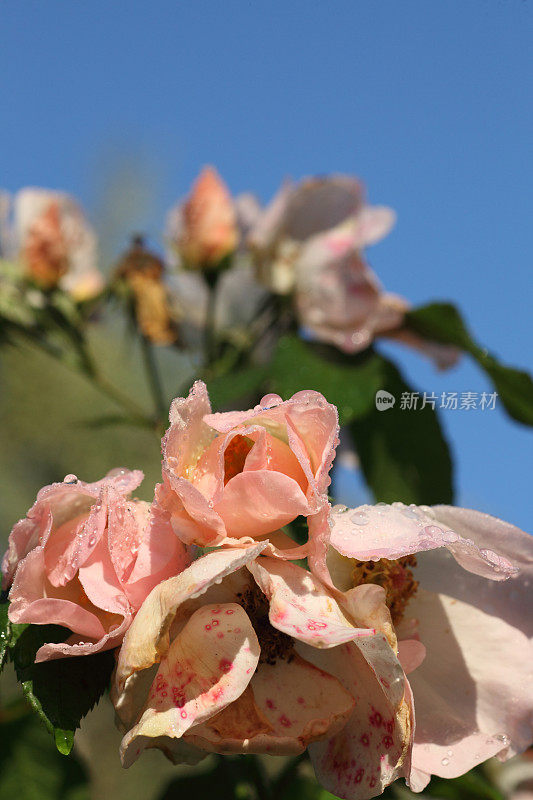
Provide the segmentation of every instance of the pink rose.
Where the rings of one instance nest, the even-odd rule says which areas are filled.
[[[346,175],[333,175],[328,177],[308,178],[296,184],[287,181],[251,228],[248,240],[255,254],[261,279],[276,293],[287,294],[294,290],[300,265],[305,266],[305,255],[308,248],[320,237],[348,227],[352,247],[361,250],[385,237],[395,223],[395,213],[387,207],[366,205],[363,186],[357,179]]]
[[[456,348],[427,341],[403,327],[405,313],[409,310],[410,304],[402,298],[384,291],[377,277],[362,256],[359,247],[360,235],[357,224],[349,222],[337,228],[312,238],[302,248],[295,262],[295,304],[300,323],[319,340],[333,344],[347,353],[357,352],[369,346],[378,335],[393,338],[419,350],[434,360],[439,369],[449,368],[457,362],[459,354]]]
[[[533,658],[531,609],[533,566],[533,538],[516,527],[480,512],[444,506],[432,508],[381,504],[356,508],[335,507],[331,516],[331,547],[327,559],[335,587],[347,591],[347,607],[352,608],[351,592],[366,587],[381,592],[390,611],[402,665],[409,678],[406,697],[412,694],[416,724],[409,782],[414,791],[422,791],[433,774],[449,779],[461,775],[491,756],[506,759],[528,748],[533,740]],[[333,736],[333,744],[319,743],[311,747],[319,778],[328,790],[344,798],[359,798],[359,793],[345,789],[331,758],[358,759],[360,729],[348,737],[349,722],[341,739]]]
[[[357,615],[348,615],[318,579],[300,567],[280,559],[264,557],[265,542],[245,548],[218,550],[200,558],[181,574],[157,586],[143,604],[124,639],[117,664],[111,696],[124,734],[120,753],[124,767],[130,766],[145,748],[158,747],[175,763],[197,763],[207,752],[297,754],[313,743],[340,738],[349,719],[351,736],[358,723],[364,742],[357,762],[337,763],[347,783],[363,790],[361,797],[372,797],[408,769],[411,740],[410,706],[404,699],[404,679],[402,669],[383,633],[366,626],[365,619],[375,607],[373,586],[357,590]],[[338,670],[348,659],[351,672]],[[374,727],[367,736],[368,720],[374,720]]]
[[[176,248],[185,266],[202,269],[215,267],[226,256],[236,248],[238,241],[238,226],[235,206],[227,187],[213,167],[205,167],[200,174],[188,198],[173,209],[170,213],[168,225],[172,242]]]
[[[37,653],[37,661],[92,653],[118,646],[136,610],[157,583],[182,569],[189,561],[186,549],[174,534],[164,514],[146,502],[129,499],[129,495],[141,482],[143,476],[141,471],[116,470],[96,483],[85,483],[69,475],[64,482],[44,487],[26,517],[14,526],[9,538],[9,546],[2,563],[3,589],[10,587],[9,619],[14,623],[57,624],[72,630],[72,636],[64,643],[44,644]]]
[[[327,520],[322,511],[327,507],[327,488],[330,482],[329,473],[338,439],[338,419],[336,409],[317,392],[300,392],[284,403],[277,395],[268,395],[252,410],[212,414],[205,385],[197,381],[187,398],[178,398],[173,401],[170,412],[170,426],[163,440],[163,483],[156,491],[156,502],[169,514],[174,529],[183,542],[203,546],[227,544],[241,547],[260,537],[269,536],[301,515],[309,518],[312,531],[309,556],[319,550],[321,536],[327,532]],[[293,549],[286,554],[293,558],[298,556]]]

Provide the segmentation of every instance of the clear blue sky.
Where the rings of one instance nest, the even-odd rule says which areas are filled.
[[[75,193],[98,222],[113,229],[117,248],[130,227],[142,227],[158,238],[167,206],[184,193],[201,165],[214,162],[235,192],[251,189],[267,200],[284,177],[336,171],[354,173],[366,180],[371,200],[395,207],[399,223],[391,236],[368,253],[385,286],[420,304],[440,297],[458,302],[479,340],[506,362],[533,369],[532,334],[533,171],[533,3],[529,0],[400,0],[196,1],[3,0],[0,10],[0,83],[3,113],[0,129],[0,185],[12,191],[24,185],[54,186]],[[444,412],[444,423],[458,462],[459,500],[529,528],[532,433],[497,412]],[[456,371],[439,376],[416,356],[394,348],[412,382],[426,391],[482,391],[488,387],[482,374],[467,361]],[[131,189],[124,198],[112,194],[113,179],[130,173]]]

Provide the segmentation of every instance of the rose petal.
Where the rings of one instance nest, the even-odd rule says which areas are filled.
[[[44,565],[44,553],[42,547],[35,547],[19,565],[10,594],[9,620],[16,623],[51,624],[61,625],[81,635],[98,639],[104,635],[105,631],[99,618],[91,611],[79,605],[80,586],[78,582],[61,588],[52,587],[46,577]]]
[[[390,656],[390,664],[395,664],[396,676],[391,686],[384,674],[375,673],[359,649],[360,639],[357,644],[348,643],[329,651],[322,651],[303,645],[297,645],[302,656],[338,678],[356,700],[355,708],[345,727],[333,737],[310,745],[309,752],[319,783],[328,791],[346,800],[364,800],[378,795],[394,780],[408,771],[411,721],[408,703],[403,700],[403,674],[390,648],[384,645]],[[385,672],[390,680],[391,669]]]
[[[165,736],[178,739],[193,726],[200,724],[221,711],[240,696],[250,681],[258,662],[260,649],[258,640],[246,612],[237,604],[222,604],[213,609],[209,604],[197,610],[174,640],[161,662],[142,715],[138,723],[124,738],[121,745],[121,756],[124,767],[128,767],[138,758],[140,745],[146,746],[146,738]],[[140,744],[137,737],[142,737]]]
[[[119,654],[112,693],[113,701],[118,715],[129,728],[136,713],[135,688],[138,682],[145,680],[142,673],[160,661],[170,645],[170,629],[179,607],[186,601],[203,595],[209,588],[252,560],[265,548],[265,542],[250,547],[237,550],[219,550],[208,554],[195,561],[179,575],[157,585],[143,603],[125,637]]]
[[[477,598],[470,605],[453,597],[420,590],[409,604],[409,613],[417,617],[419,635],[426,648],[426,658],[410,677],[417,714],[417,726],[413,756],[414,768],[448,778],[460,775],[493,755],[510,756],[528,747],[533,736],[532,710],[533,706],[533,655],[531,643],[520,630],[477,607]]]
[[[351,713],[354,703],[352,696],[342,687],[338,680],[326,672],[311,665],[297,654],[289,661],[280,659],[273,665],[263,663],[259,665],[246,692],[221,714],[194,729],[188,739],[195,744],[216,752],[243,752],[294,755],[302,752],[310,742],[321,738],[327,733],[339,730]]]
[[[330,648],[360,636],[373,635],[373,629],[357,629],[345,615],[337,602],[319,581],[303,568],[289,562],[266,557],[261,558],[247,565],[259,586],[270,601],[269,620],[274,627],[299,640],[321,648]]]
[[[306,498],[297,482],[283,474],[267,470],[257,470],[240,473],[230,480],[225,488],[222,500],[217,505],[217,510],[224,522],[228,536],[237,537],[249,535],[258,536],[272,532],[293,520],[298,516],[308,514],[310,509]]]
[[[493,580],[503,580],[516,571],[511,563],[490,550],[478,548],[472,540],[464,538],[445,524],[440,524],[433,511],[427,507],[406,506],[400,503],[374,505],[366,505],[344,511],[333,510],[330,544],[342,554],[361,561],[399,558],[406,555],[442,547],[448,548],[455,558],[465,569]]]

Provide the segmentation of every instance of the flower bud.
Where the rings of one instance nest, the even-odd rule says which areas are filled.
[[[237,217],[233,201],[227,187],[213,167],[205,167],[196,181],[187,200],[173,211],[174,243],[186,267],[207,270],[218,266],[222,260],[236,248],[238,241],[238,232]]]

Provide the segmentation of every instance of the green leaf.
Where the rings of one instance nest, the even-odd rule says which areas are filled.
[[[86,772],[80,763],[71,755],[67,760],[57,753],[49,736],[35,718],[31,716],[9,722],[5,722],[0,725],[0,800],[59,800],[89,800],[89,790]]]
[[[391,502],[396,501],[419,504],[451,503],[453,499],[452,474],[452,463],[448,446],[442,431],[437,414],[429,405],[415,410],[401,410],[401,393],[414,391],[407,384],[396,367],[386,359],[376,356],[382,363],[382,383],[380,387],[394,396],[396,401],[393,407],[378,411],[375,404],[365,415],[353,420],[350,427],[365,479],[377,501]]]
[[[28,626],[25,624],[15,624],[10,622],[8,616],[9,602],[7,598],[7,593],[3,593],[0,597],[0,673],[10,654],[10,649],[14,647],[20,635]]]
[[[86,656],[59,659],[35,664],[35,655],[41,645],[48,642],[63,642],[68,634],[65,629],[54,625],[29,625],[19,636],[11,652],[17,676],[22,685],[23,691],[31,706],[54,738],[58,750],[66,755],[71,751],[74,739],[74,733],[82,718],[95,704],[108,686],[114,665],[113,651]]]
[[[260,390],[267,374],[267,367],[263,365],[258,365],[245,368],[208,380],[207,384],[212,406],[214,410],[222,409],[238,399],[247,397],[251,395],[257,395],[256,402],[260,399]]]
[[[10,623],[8,617],[8,612],[9,602],[3,599],[0,603],[0,672],[1,672],[5,663],[9,646],[10,632]]]
[[[524,424],[533,425],[533,380],[527,372],[502,365],[498,360],[475,342],[467,328],[459,312],[453,305],[445,303],[435,303],[410,311],[406,317],[406,325],[413,331],[427,339],[454,346],[470,354],[491,379],[504,407],[512,418]]]
[[[304,389],[313,389],[322,393],[329,402],[338,407],[341,426],[367,413],[373,405],[376,391],[383,386],[382,371],[383,367],[381,359],[373,353],[356,356],[347,356],[332,346],[309,342],[305,342],[295,335],[288,335],[280,339],[270,368],[271,390],[278,393],[285,399]]]

